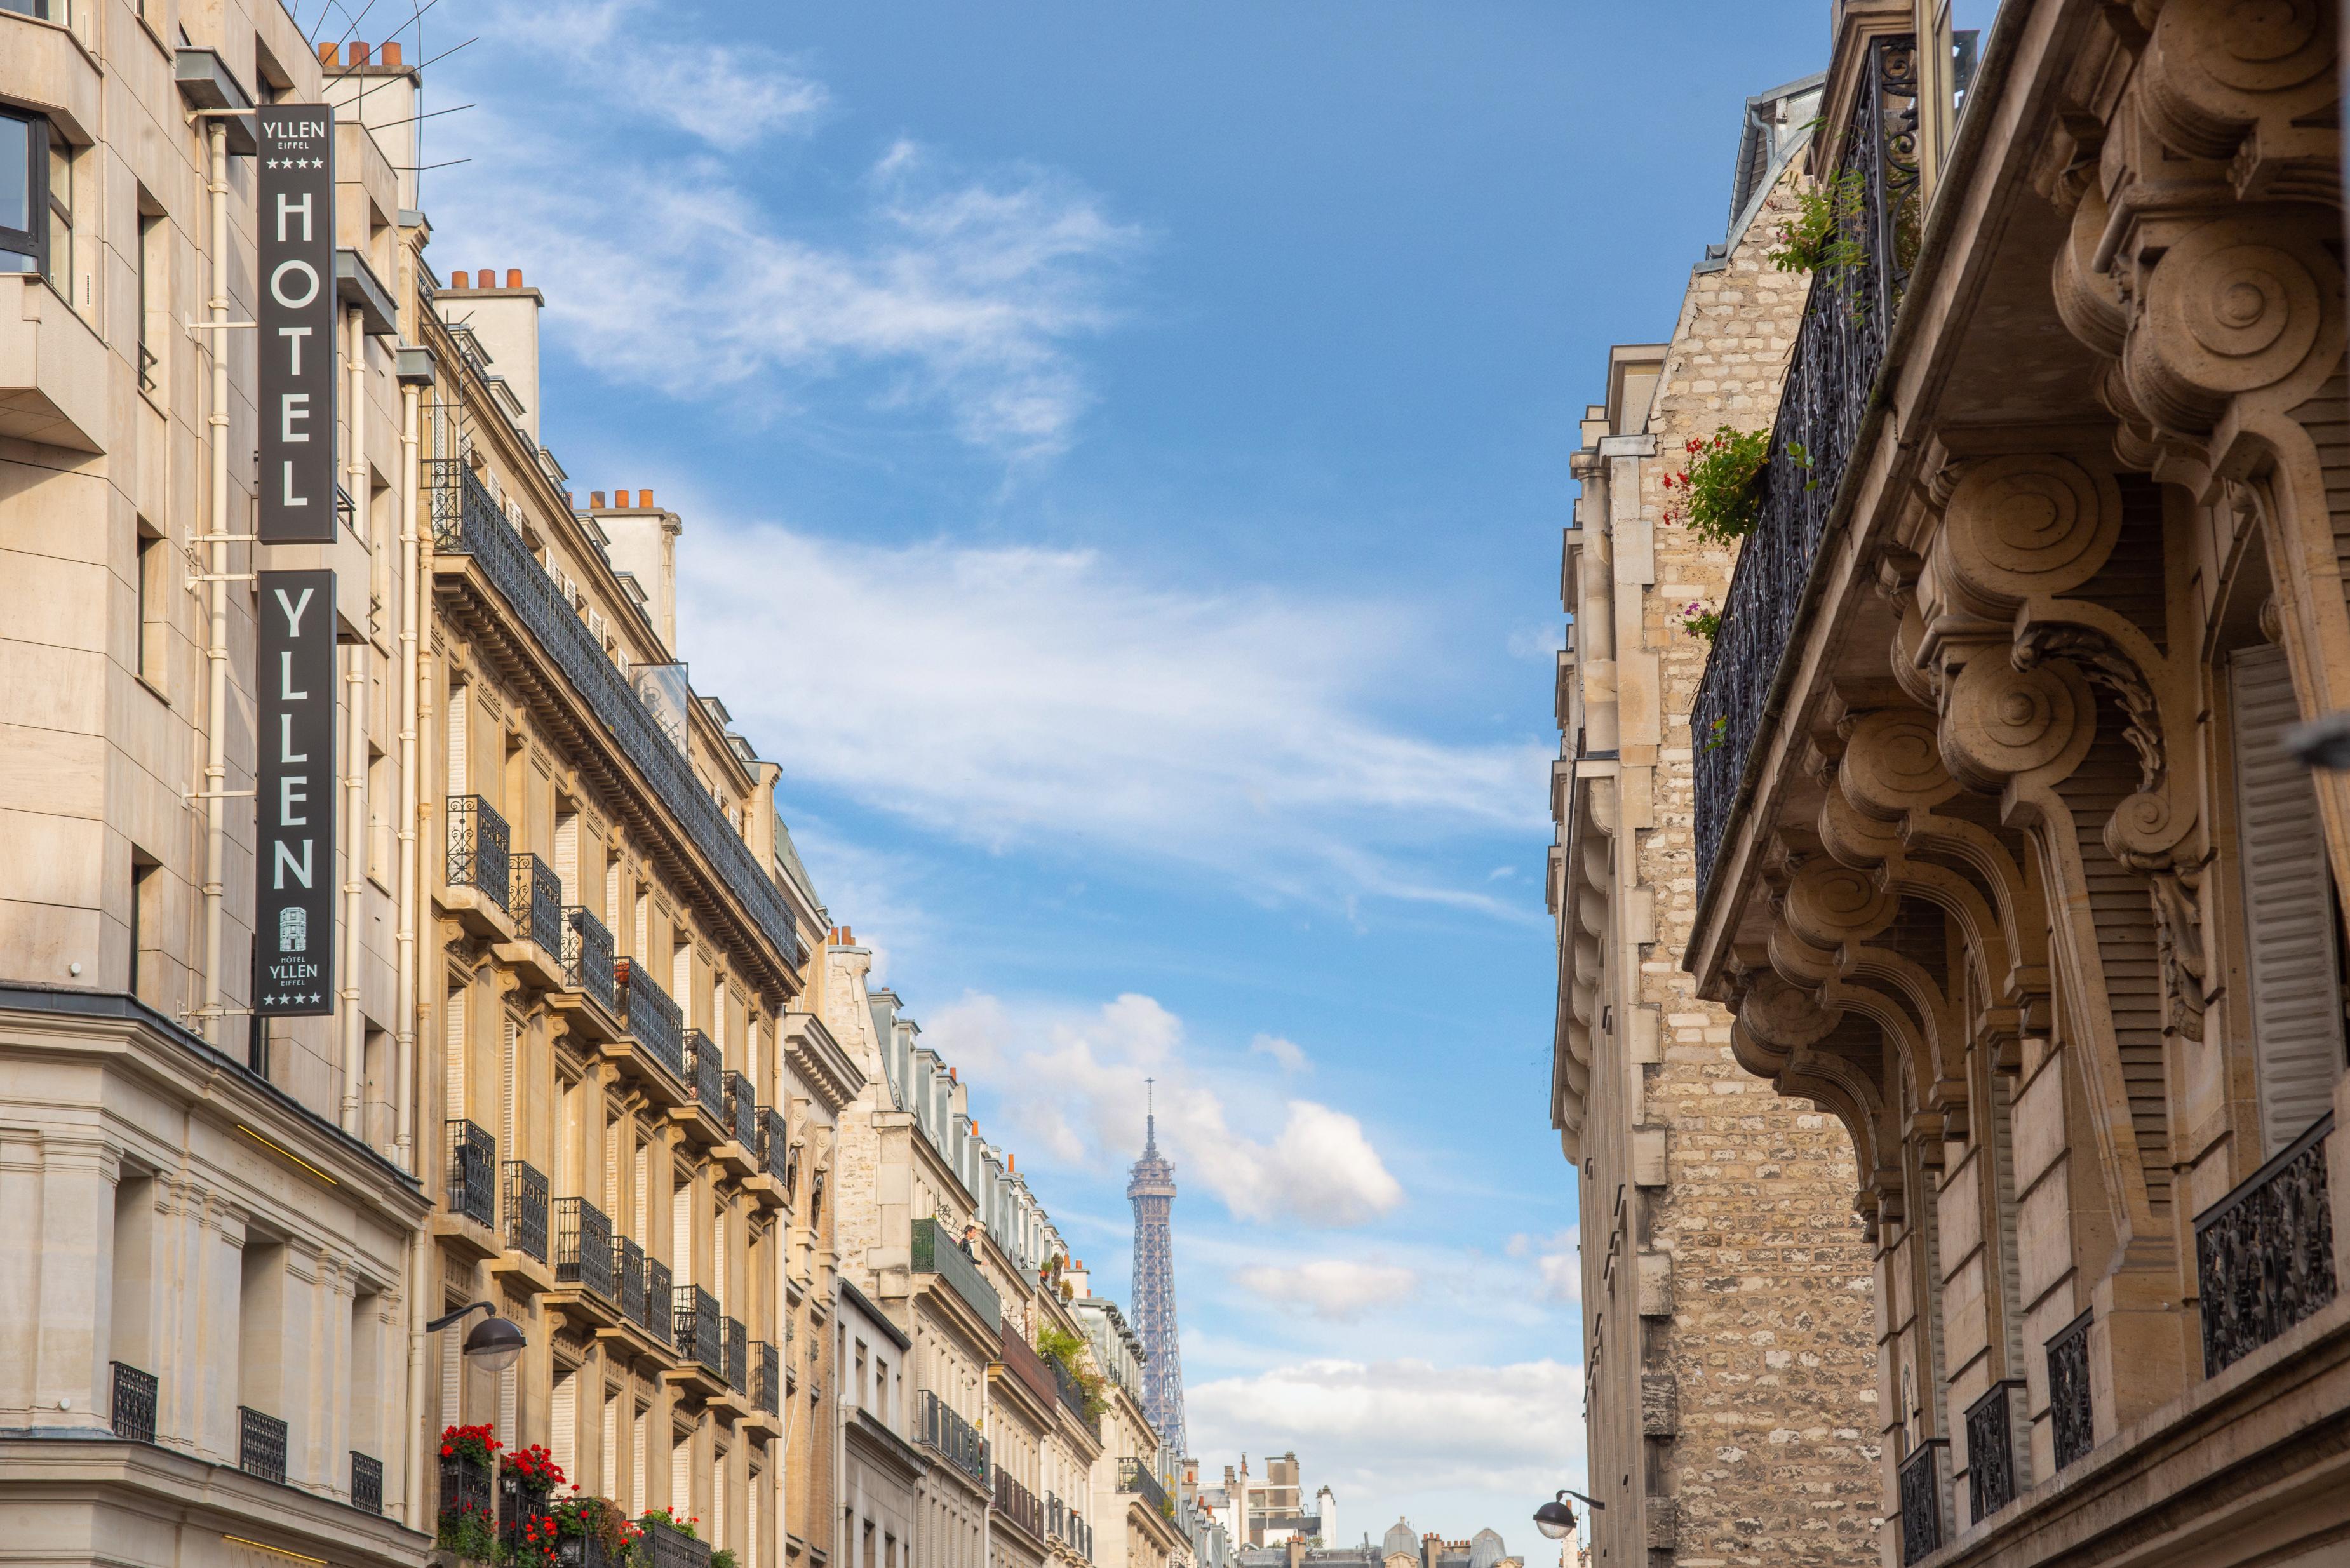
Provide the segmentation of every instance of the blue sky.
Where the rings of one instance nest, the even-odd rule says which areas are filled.
[[[480,106],[428,122],[425,192],[439,268],[520,266],[548,293],[543,433],[578,490],[650,487],[682,514],[681,651],[785,777],[780,798],[821,891],[974,1088],[983,1131],[1011,1148],[1107,1293],[1127,1295],[1125,1177],[1150,1074],[1181,1186],[1177,1241],[1192,1447],[1209,1467],[1295,1447],[1354,1535],[1398,1516],[1457,1537],[1490,1522],[1530,1552],[1532,1507],[1583,1469],[1572,1183],[1545,1114],[1555,958],[1541,892],[1559,542],[1575,425],[1610,344],[1668,332],[1692,261],[1721,233],[1742,99],[1825,62],[1825,4],[1347,3],[653,5],[650,0],[461,0],[425,16],[423,55],[480,34],[428,81],[428,107]]]

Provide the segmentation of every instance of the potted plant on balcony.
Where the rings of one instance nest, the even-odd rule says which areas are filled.
[[[1761,479],[1769,460],[1771,431],[1741,431],[1721,424],[1711,438],[1690,438],[1685,447],[1689,466],[1678,475],[1664,475],[1662,485],[1679,499],[1667,504],[1664,520],[1682,523],[1703,542],[1723,546],[1744,537],[1754,528],[1762,509]]]
[[[499,1462],[504,1518],[501,1562],[530,1568],[554,1562],[558,1533],[550,1500],[555,1490],[565,1483],[565,1476],[545,1446],[535,1444],[505,1452]]]
[[[1086,1417],[1096,1421],[1107,1407],[1104,1378],[1085,1360],[1085,1343],[1079,1336],[1047,1324],[1039,1328],[1035,1345],[1039,1354],[1057,1363],[1082,1389]]]
[[[552,1518],[556,1532],[556,1562],[563,1568],[617,1568],[629,1562],[642,1531],[611,1500],[575,1490],[555,1504]]]
[[[496,1555],[497,1540],[490,1480],[499,1445],[489,1424],[445,1427],[441,1438],[441,1503],[435,1535],[436,1548],[461,1562],[487,1563]]]

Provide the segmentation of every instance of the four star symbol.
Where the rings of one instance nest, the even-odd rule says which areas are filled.
[[[265,161],[270,168],[299,169],[306,168],[322,168],[326,165],[324,158],[296,159],[273,159]]]

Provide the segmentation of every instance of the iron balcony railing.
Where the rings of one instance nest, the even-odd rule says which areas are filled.
[[[541,1537],[542,1530],[551,1536],[554,1513],[551,1490],[525,1485],[520,1476],[508,1472],[498,1479],[497,1537],[504,1545],[503,1560],[519,1563],[537,1554],[531,1544]]]
[[[600,1534],[591,1533],[558,1536],[556,1542],[556,1568],[625,1568],[629,1561],[626,1547],[608,1547]]]
[[[282,1484],[286,1481],[288,1427],[286,1421],[245,1407],[240,1407],[239,1469],[261,1479]]]
[[[1761,735],[1805,602],[1807,585],[1877,381],[1918,243],[1919,214],[1916,148],[1917,60],[1912,35],[1888,35],[1869,44],[1866,74],[1830,189],[1840,238],[1856,248],[1857,262],[1816,270],[1793,351],[1760,484],[1759,520],[1742,542],[1715,641],[1692,706],[1696,873],[1702,901],[1730,823],[1750,785],[1750,753]]]
[[[2335,1120],[2331,1111],[2194,1222],[2206,1375],[2210,1377],[2331,1303],[2338,1293],[2325,1147]]]
[[[590,995],[608,1012],[618,1013],[613,936],[596,915],[584,906],[565,907],[562,955],[567,986]]]
[[[771,1108],[764,1108],[760,1113],[759,1151],[762,1166],[767,1174],[784,1185],[787,1197],[790,1190],[790,1175],[787,1124],[782,1115]]]
[[[615,1243],[615,1272],[619,1305],[623,1317],[642,1326],[649,1324],[645,1253],[635,1241],[623,1238]]]
[[[683,1076],[701,1109],[715,1121],[725,1123],[723,1060],[721,1048],[701,1030],[686,1030],[683,1040],[684,1062]]]
[[[2012,1391],[2023,1387],[2019,1380],[1997,1383],[1967,1410],[1966,1422],[1970,1522],[1981,1521],[2012,1502],[2018,1491],[2013,1436]]]
[[[682,1016],[680,1009],[637,960],[623,957],[614,962],[619,1019],[630,1035],[681,1082],[685,1077]]]
[[[2094,1411],[2088,1354],[2088,1334],[2094,1312],[2085,1312],[2048,1341],[2045,1348],[2049,1386],[2049,1408],[2055,1468],[2060,1471],[2088,1454],[2095,1447]]]
[[[463,1454],[442,1457],[439,1464],[440,1514],[443,1520],[457,1519],[477,1514],[486,1521],[494,1521],[492,1470],[487,1463]]]
[[[934,1274],[941,1279],[985,1321],[991,1330],[1000,1331],[1002,1320],[1000,1296],[954,1238],[941,1234],[936,1219],[917,1220],[912,1229],[911,1267],[915,1272]]]
[[[547,1261],[549,1186],[546,1175],[525,1161],[512,1160],[505,1163],[506,1246],[543,1263]]]
[[[551,955],[561,955],[565,950],[563,886],[550,867],[537,854],[526,852],[511,857],[511,880],[508,911],[521,935]]]
[[[484,895],[502,909],[509,905],[512,874],[508,826],[501,815],[483,797],[469,794],[448,797],[446,882],[452,888],[471,888]]]
[[[710,860],[723,883],[764,936],[795,968],[806,962],[805,950],[779,888],[697,779],[691,764],[609,659],[580,615],[531,553],[499,504],[460,458],[439,458],[427,462],[435,552],[471,556],[650,785],[669,815]]]
[[[1076,1376],[1057,1356],[1047,1355],[1041,1357],[1052,1376],[1061,1403],[1084,1421],[1089,1422],[1093,1419],[1088,1410],[1084,1386]]]
[[[1139,1495],[1153,1509],[1163,1514],[1167,1513],[1170,1506],[1167,1492],[1157,1476],[1144,1460],[1129,1458],[1120,1461],[1118,1491]]]
[[[159,1386],[156,1376],[120,1361],[111,1364],[111,1427],[117,1438],[146,1443],[154,1443]]]
[[[988,1484],[990,1469],[989,1445],[976,1429],[930,1390],[921,1390],[918,1403],[917,1440],[983,1487]]]
[[[363,1511],[380,1515],[382,1511],[382,1492],[383,1469],[380,1459],[355,1451],[349,1451],[350,1479],[349,1491],[351,1505]]]
[[[1091,1529],[1081,1515],[1056,1495],[1048,1493],[1045,1500],[1045,1525],[1047,1534],[1069,1546],[1077,1554],[1088,1560],[1092,1557]]]
[[[644,1264],[646,1302],[642,1325],[651,1334],[674,1346],[673,1290],[671,1271],[666,1264],[648,1256]]]
[[[710,1544],[657,1521],[643,1522],[639,1561],[648,1568],[708,1568],[712,1550]]]
[[[724,1113],[723,1118],[729,1130],[730,1138],[755,1155],[759,1147],[759,1108],[751,1081],[743,1075],[729,1071],[723,1076]]]
[[[723,1380],[725,1375],[723,1336],[717,1303],[711,1293],[696,1285],[679,1285],[673,1291],[673,1343],[679,1355],[695,1362],[713,1376]]]
[[[771,1415],[780,1414],[782,1396],[782,1359],[779,1346],[770,1342],[754,1342],[751,1345],[753,1378],[752,1395],[755,1407]]]
[[[993,1507],[998,1515],[1039,1539],[1044,1537],[1042,1511],[1039,1501],[1034,1493],[1012,1477],[1009,1471],[998,1466],[993,1474]]]
[[[730,1316],[723,1319],[724,1380],[733,1391],[747,1397],[750,1391],[750,1375],[746,1325],[740,1320]]]
[[[555,1201],[556,1255],[555,1265],[557,1282],[576,1286],[609,1303],[618,1303],[615,1275],[615,1257],[610,1221],[601,1210],[583,1198],[567,1197]]]
[[[1937,1450],[1944,1445],[1944,1439],[1933,1439],[1920,1445],[1902,1460],[1898,1469],[1902,1562],[1905,1565],[1918,1563],[1939,1547],[1944,1537]]]
[[[494,1231],[496,1224],[496,1153],[494,1138],[473,1122],[460,1118],[447,1123],[450,1153],[450,1169],[447,1199],[451,1210]]]

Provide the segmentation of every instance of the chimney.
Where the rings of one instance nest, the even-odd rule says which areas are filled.
[[[331,70],[338,68],[338,45],[331,41],[317,45],[318,58],[322,67]]]
[[[379,57],[380,66],[385,68],[399,68],[402,67],[402,47],[398,41],[386,41],[380,47]]]
[[[336,119],[365,123],[394,170],[400,208],[412,211],[420,206],[415,165],[424,161],[419,155],[421,72],[406,67],[400,45],[387,41],[378,45],[353,41],[347,49],[348,60],[338,65],[336,45],[320,44],[319,59],[326,75],[321,96],[333,108]]]
[[[600,510],[605,507],[605,493],[598,491],[590,492],[589,505],[591,509]]]
[[[652,491],[614,490],[611,512],[597,518],[606,536],[608,556],[616,570],[631,573],[648,596],[646,608],[665,647],[673,651],[676,645],[675,582],[676,542],[683,528],[680,518],[652,507]]]
[[[1338,1543],[1336,1506],[1334,1494],[1329,1487],[1326,1485],[1319,1489],[1316,1495],[1319,1535],[1325,1547],[1334,1547]]]
[[[539,419],[539,313],[545,302],[538,290],[526,286],[521,269],[508,269],[503,288],[494,269],[484,268],[478,273],[478,297],[469,302],[469,321],[493,368],[523,407],[518,423],[534,447],[541,443]]]
[[[370,46],[365,42],[355,41],[350,45],[349,66],[351,69],[364,69],[369,63]]]

